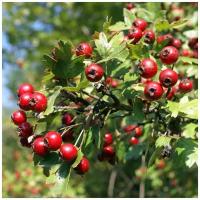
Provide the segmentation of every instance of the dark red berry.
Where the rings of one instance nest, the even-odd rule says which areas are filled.
[[[150,78],[154,76],[157,72],[158,69],[157,64],[155,61],[149,58],[147,58],[143,59],[139,64],[138,67],[140,75],[144,78]]]
[[[11,118],[14,124],[19,125],[24,122],[26,122],[27,119],[26,114],[25,112],[21,110],[16,110],[18,111],[13,112],[11,116]]]
[[[106,146],[112,144],[113,140],[112,134],[110,133],[106,133],[104,137],[104,145]]]
[[[145,30],[143,34],[144,40],[145,43],[150,44],[154,43],[155,39],[155,33],[151,30]]]
[[[22,137],[28,137],[32,135],[33,133],[33,128],[30,123],[26,122],[22,122],[24,123],[20,124],[18,128],[19,132],[19,136]]]
[[[68,143],[72,142],[74,138],[73,135],[73,131],[71,130],[69,130],[65,132],[62,136],[63,143],[64,142],[68,142]]]
[[[129,134],[134,131],[137,126],[135,125],[127,125],[127,126],[123,128],[124,132],[128,133]]]
[[[153,81],[151,82],[150,82],[145,85],[144,92],[145,97],[149,100],[157,100],[161,98],[163,94],[163,92],[164,92],[162,87],[160,83]]]
[[[131,39],[133,44],[136,44],[142,37],[142,30],[138,28],[132,28],[129,33],[128,36],[129,39]]]
[[[163,35],[157,37],[157,42],[158,44],[165,43],[165,45],[167,45],[171,44],[173,40],[173,36],[170,34],[167,34]]]
[[[135,136],[140,137],[141,136],[143,132],[142,131],[142,127],[136,127],[134,131],[135,132]]]
[[[180,49],[182,45],[181,40],[174,38],[172,41],[171,45],[178,49]]]
[[[19,99],[18,103],[20,108],[27,111],[32,109],[32,108],[30,104],[33,94],[31,93],[26,93],[22,94],[19,98]]]
[[[93,50],[90,44],[85,42],[81,43],[80,43],[76,49],[76,55],[78,56],[82,55],[88,58],[91,57]]]
[[[32,85],[28,83],[24,83],[22,84],[18,87],[18,91],[17,92],[18,96],[20,96],[25,93],[33,93],[34,91],[34,89]]]
[[[76,170],[78,174],[84,174],[89,170],[90,166],[89,160],[84,156],[81,160],[77,167],[74,169]]]
[[[93,63],[89,65],[85,68],[85,74],[88,80],[92,82],[96,82],[100,80],[101,80],[102,77],[104,73],[104,70],[102,66],[94,63]]]
[[[73,120],[73,116],[70,114],[69,113],[65,113],[63,116],[62,120],[63,124],[67,125],[65,126],[70,126],[71,125]]]
[[[28,142],[28,138],[24,137],[26,138],[21,137],[20,140],[21,145],[24,147],[30,148],[32,145],[32,143],[30,142]]]
[[[133,145],[137,145],[139,142],[139,140],[135,137],[131,137],[129,141],[129,143]]]
[[[147,23],[145,20],[137,18],[138,19],[135,19],[134,23],[133,21],[133,26],[142,30],[143,32],[145,30],[148,24]]]
[[[32,98],[30,104],[33,110],[33,111],[38,112],[38,113],[46,110],[47,104],[47,99],[45,95],[39,92],[34,92],[32,96]]]
[[[168,100],[172,100],[177,91],[176,87],[172,87],[170,91],[167,95],[166,97]]]
[[[78,153],[77,149],[74,145],[70,143],[65,143],[67,144],[62,144],[60,148],[60,154],[63,159],[67,161],[72,161],[77,157],[77,153]]]
[[[43,156],[47,154],[48,150],[48,149],[43,137],[37,137],[33,142],[32,146],[33,150],[34,153],[40,156]]]
[[[179,86],[179,90],[181,93],[185,93],[190,92],[193,88],[193,84],[192,80],[186,79],[184,79],[180,81]]]
[[[195,49],[195,46],[198,42],[198,38],[196,37],[189,39],[188,45],[191,49]]]
[[[192,55],[193,58],[198,58],[198,51],[194,50],[192,53],[193,57]]]
[[[131,10],[136,6],[132,3],[130,2],[126,4],[126,8],[129,10]]]
[[[166,69],[162,71],[161,71],[159,76],[159,80],[162,86],[166,87],[166,88],[174,86],[177,83],[178,79],[178,75],[174,70],[170,69]]]
[[[113,147],[109,145],[107,147],[106,145],[103,149],[103,155],[105,158],[109,158],[114,156],[115,155],[115,151]]]
[[[46,142],[49,149],[52,150],[58,150],[60,147],[62,143],[62,138],[60,134],[60,133],[53,131],[49,131],[45,136],[44,138]]]
[[[178,50],[174,47],[172,46],[169,46],[165,47],[161,50],[160,55],[160,59],[162,62],[163,63],[169,65],[174,63],[178,60],[179,54]]]

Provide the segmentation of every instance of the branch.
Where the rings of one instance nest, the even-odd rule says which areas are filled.
[[[109,181],[108,190],[108,197],[113,197],[114,191],[114,187],[117,175],[117,171],[115,170],[114,169],[111,173]]]

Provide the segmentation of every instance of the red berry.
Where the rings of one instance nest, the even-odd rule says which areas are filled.
[[[136,44],[142,37],[142,30],[138,28],[132,28],[129,33],[128,36],[129,39],[131,39],[133,44]]]
[[[182,79],[184,80],[181,80],[179,84],[179,88],[180,92],[185,93],[190,92],[193,88],[193,84],[192,80],[186,79]]]
[[[73,116],[71,114],[67,113],[64,114],[62,119],[63,123],[64,124],[68,126],[70,126],[71,125],[73,120]]]
[[[183,49],[181,53],[182,56],[187,57],[192,57],[192,52],[191,51],[187,49]]]
[[[43,156],[47,154],[48,150],[48,149],[43,137],[37,137],[33,142],[32,146],[33,150],[34,153],[40,156]]]
[[[139,142],[139,140],[135,137],[131,137],[129,141],[129,143],[133,145],[137,145]]]
[[[16,110],[18,111],[13,112],[11,116],[11,118],[14,124],[19,125],[24,122],[26,122],[27,119],[26,114],[25,112],[21,110]]]
[[[20,140],[21,145],[24,147],[30,148],[32,145],[31,141],[29,144],[28,139],[29,138],[24,137],[26,138],[21,137]]]
[[[46,110],[47,104],[47,99],[45,95],[39,92],[34,92],[32,96],[32,98],[30,104],[33,110],[33,111],[38,112],[38,113]]]
[[[156,168],[159,169],[164,169],[166,165],[165,161],[163,160],[159,160],[156,164]]]
[[[166,44],[164,45],[168,45],[171,44],[173,40],[173,36],[170,34],[167,34],[163,35],[157,37],[157,42],[158,44],[163,43],[165,42]]]
[[[83,55],[88,58],[91,57],[93,50],[90,44],[85,42],[81,43],[80,43],[78,47],[76,49],[76,55],[78,56]]]
[[[20,124],[18,128],[19,132],[19,136],[22,137],[28,137],[32,135],[33,133],[33,128],[30,123],[26,122],[22,122],[24,123]]]
[[[126,8],[129,10],[133,9],[135,6],[133,3],[130,2],[126,4]]]
[[[182,45],[181,40],[174,38],[172,41],[171,45],[178,49],[180,49]]]
[[[158,66],[157,68],[157,63],[153,60],[149,58],[145,58],[147,59],[143,59],[139,64],[138,67],[140,74],[143,78],[150,78],[154,76],[157,72]]]
[[[127,125],[127,126],[123,128],[124,132],[128,133],[129,135],[133,130],[134,132],[134,129],[138,126],[134,125]]]
[[[193,56],[191,57],[195,58],[198,58],[198,51],[195,50],[192,52]]]
[[[30,104],[33,94],[31,93],[26,93],[22,94],[19,98],[19,99],[18,103],[20,108],[27,111],[30,110],[31,110],[31,105]]]
[[[63,142],[72,142],[74,138],[73,135],[73,131],[71,130],[69,130],[63,134],[62,137]]]
[[[117,80],[116,80],[111,77],[107,77],[106,80],[106,84],[114,88],[116,88],[118,85],[119,84]]]
[[[134,131],[135,132],[135,136],[139,137],[140,136],[141,136],[143,132],[142,133],[142,128],[140,127],[136,127]]]
[[[167,87],[166,88],[174,86],[177,83],[178,79],[178,74],[174,71],[171,69],[166,69],[162,71],[161,71],[159,76],[159,80],[163,87]]]
[[[144,92],[145,97],[149,100],[157,100],[161,98],[163,94],[164,91],[163,90],[162,85],[161,87],[160,83],[153,81],[151,82],[150,82],[145,85]]]
[[[168,100],[171,100],[174,96],[177,90],[176,87],[172,87],[170,91],[166,97]]]
[[[145,30],[143,34],[144,40],[145,43],[150,44],[154,43],[155,39],[155,33],[151,30]]]
[[[22,84],[18,87],[18,91],[17,92],[18,96],[20,96],[25,93],[33,93],[34,91],[34,89],[32,85],[28,83],[24,83]]]
[[[143,31],[144,31],[148,24],[147,23],[145,20],[137,18],[138,19],[135,19],[134,23],[133,21],[133,26],[142,30]]]
[[[195,45],[198,44],[198,39],[199,38],[196,37],[192,38],[189,40],[188,45],[191,49],[195,49]]]
[[[78,174],[83,174],[87,172],[89,170],[90,166],[89,160],[84,156],[81,160],[77,167],[74,169],[76,170]]]
[[[46,142],[49,149],[52,150],[58,150],[60,147],[62,143],[62,138],[60,134],[60,133],[53,131],[49,131],[45,136],[44,138]]]
[[[160,59],[162,62],[163,63],[169,65],[174,63],[178,60],[179,54],[178,50],[174,47],[172,46],[169,46],[165,47],[161,50],[160,55]]]
[[[108,158],[113,157],[115,155],[115,151],[113,147],[109,145],[107,147],[106,145],[103,149],[103,157]]]
[[[65,143],[67,144],[62,144],[60,148],[60,154],[63,159],[67,161],[71,161],[75,159],[77,157],[77,153],[78,153],[77,149],[74,145],[70,143]]]
[[[88,80],[92,82],[96,82],[100,80],[101,80],[102,77],[104,73],[104,70],[102,66],[94,63],[93,63],[89,65],[85,68],[85,74]]]
[[[106,146],[112,144],[113,140],[112,134],[110,133],[106,133],[104,137],[104,145]]]

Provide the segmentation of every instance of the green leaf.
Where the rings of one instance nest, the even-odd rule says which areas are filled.
[[[187,25],[188,21],[188,19],[181,19],[177,21],[173,21],[170,25],[171,30],[172,29],[176,29],[181,28],[186,25]]]
[[[185,63],[194,64],[198,65],[198,59],[194,58],[187,57],[181,56],[179,57],[179,61],[181,61]]]
[[[40,159],[38,163],[39,166],[51,168],[53,166],[57,165],[61,163],[60,158],[58,154],[59,153],[54,152],[50,152],[41,159]]]
[[[52,57],[48,55],[44,55],[43,58],[43,65],[48,68],[52,70],[53,66],[56,64],[56,60]]]
[[[196,130],[198,126],[199,125],[192,123],[190,123],[186,125],[183,127],[183,129],[184,130],[182,134],[185,138],[193,138],[194,139],[196,134]]]
[[[166,20],[159,20],[161,19],[157,20],[156,19],[155,26],[157,32],[168,31],[170,29],[170,25],[168,21]]]
[[[139,144],[138,144],[134,146],[129,148],[128,153],[127,151],[125,159],[128,160],[135,159],[135,160],[139,158],[142,154],[146,147],[144,143],[142,144],[143,143]]]
[[[132,26],[132,24],[136,17],[134,12],[132,12],[129,10],[124,8],[123,10],[124,20],[125,23],[128,28],[129,26],[129,30]]]
[[[46,131],[47,123],[48,122],[38,122],[34,133],[35,135],[39,135],[43,132]]]
[[[119,161],[123,161],[125,156],[125,154],[127,150],[127,145],[123,142],[119,142],[117,145],[116,151],[117,157]]]
[[[130,50],[130,55],[131,59],[136,60],[136,59],[140,59],[146,57],[147,57],[148,52],[147,49],[145,49],[144,45],[141,43],[137,44],[134,44],[136,45],[130,44],[128,45]]]
[[[54,79],[54,74],[51,72],[49,72],[45,74],[42,79],[42,83],[46,83],[49,82],[53,77]]]
[[[108,18],[107,16],[106,20],[107,21],[103,23],[103,32],[107,33],[109,30],[109,28],[111,24],[112,18]]]
[[[166,136],[161,136],[159,137],[158,137],[155,143],[155,146],[158,147],[166,146],[170,144],[171,138]]]
[[[65,162],[63,162],[60,166],[57,172],[56,173],[57,177],[57,181],[60,182],[64,182],[65,180],[68,176],[70,172],[71,165],[69,163]]]
[[[88,84],[89,86],[89,81],[87,80],[83,80],[83,81],[79,83],[76,87],[63,87],[63,89],[71,92],[77,92],[83,89],[87,88]]]
[[[72,168],[76,168],[80,162],[83,156],[83,154],[79,148],[78,152],[77,157],[73,164],[72,163]]]
[[[124,22],[118,22],[115,24],[110,26],[109,29],[110,31],[114,31],[118,32],[123,30],[127,30],[131,28],[129,26],[128,28]]]
[[[99,150],[101,146],[101,137],[100,130],[99,126],[94,126],[91,128],[92,133],[92,137],[94,140],[95,144]]]
[[[148,22],[152,22],[154,19],[154,14],[151,12],[150,12],[147,10],[143,8],[136,8],[135,12],[136,12],[138,18],[141,18],[147,21]]]
[[[155,162],[156,158],[160,156],[161,150],[160,148],[156,148],[152,155],[151,156],[148,162],[148,168],[152,166]]]
[[[197,166],[198,162],[198,148],[195,148],[193,152],[194,153],[189,154],[187,157],[186,165],[190,168],[196,163]]]

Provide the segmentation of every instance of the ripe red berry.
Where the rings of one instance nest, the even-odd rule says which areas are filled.
[[[172,46],[169,46],[165,47],[161,50],[160,55],[160,59],[162,62],[163,63],[169,65],[174,63],[178,60],[179,54],[178,50],[174,47]]]
[[[150,78],[154,76],[157,72],[158,69],[157,64],[155,61],[149,58],[147,58],[143,59],[139,64],[138,67],[140,75],[144,78]]]
[[[171,45],[178,49],[180,49],[182,45],[181,40],[174,38],[172,41]]]
[[[190,38],[188,44],[188,45],[191,49],[195,49],[195,45],[198,44],[198,38],[196,37],[192,38]]]
[[[32,135],[33,133],[33,128],[30,123],[26,122],[22,122],[24,123],[20,124],[18,128],[19,132],[19,136],[22,137],[28,137]]]
[[[62,120],[63,124],[68,125],[66,126],[70,126],[71,125],[73,120],[73,116],[71,114],[67,113],[66,112],[63,116]]]
[[[78,56],[83,55],[88,58],[91,57],[93,50],[90,44],[85,42],[81,43],[80,43],[76,49],[76,55]]]
[[[22,84],[18,87],[18,91],[17,92],[18,96],[20,96],[25,93],[33,93],[34,91],[34,89],[32,85],[28,83],[24,83]]]
[[[89,160],[84,156],[81,160],[77,167],[74,169],[76,170],[78,174],[84,174],[89,170],[90,166]]]
[[[133,26],[142,30],[143,32],[145,30],[148,24],[147,23],[145,20],[137,18],[138,19],[135,19],[134,23],[133,21]]]
[[[128,133],[129,135],[133,130],[134,132],[134,129],[138,126],[134,125],[127,125],[127,126],[123,128],[124,132]]]
[[[143,34],[144,40],[145,43],[150,44],[154,43],[155,39],[155,33],[151,30],[145,30]]]
[[[180,81],[179,86],[179,91],[183,93],[185,93],[190,92],[193,88],[193,84],[192,80],[186,79],[184,79]]]
[[[25,112],[21,110],[16,110],[18,111],[13,112],[11,116],[11,118],[14,124],[19,125],[24,122],[26,122],[27,119],[26,114]]]
[[[29,138],[24,137],[26,138],[21,137],[20,140],[21,145],[24,147],[30,148],[32,145],[31,141],[29,144],[28,139]]]
[[[140,137],[141,136],[143,132],[142,131],[142,127],[136,127],[134,131],[135,132],[135,136]]]
[[[100,80],[101,80],[102,77],[104,73],[104,70],[102,66],[94,63],[93,63],[89,65],[85,68],[85,74],[88,80],[92,82],[96,82]]]
[[[49,131],[45,136],[44,138],[46,142],[49,149],[52,150],[58,150],[60,147],[62,143],[62,138],[60,134],[60,133],[53,131]]]
[[[47,99],[45,95],[39,92],[34,92],[32,96],[32,98],[30,104],[33,110],[33,111],[38,112],[38,113],[46,110],[47,104]]]
[[[129,10],[133,9],[135,6],[133,3],[130,2],[126,4],[126,8]]]
[[[106,145],[103,149],[103,157],[108,158],[113,157],[115,155],[115,151],[113,147],[109,145],[107,147]]]
[[[33,94],[31,93],[26,93],[22,94],[19,98],[19,100],[18,103],[20,108],[27,111],[30,110],[32,109],[30,108],[32,108],[30,104]]]
[[[75,159],[77,157],[77,153],[78,153],[77,149],[74,145],[70,143],[65,143],[67,144],[62,144],[60,148],[60,154],[63,159],[67,161],[71,161]]]
[[[191,51],[187,49],[183,49],[181,52],[181,55],[185,57],[192,57],[192,52]]]
[[[129,143],[133,145],[137,145],[139,142],[139,140],[135,137],[131,137],[129,141]]]
[[[177,83],[178,79],[178,74],[174,71],[171,69],[166,69],[162,71],[161,71],[159,76],[159,80],[162,86],[166,87],[166,88],[174,86]]]
[[[33,142],[32,146],[33,150],[34,153],[40,156],[43,156],[47,154],[48,150],[48,149],[43,137],[37,137]]]
[[[151,82],[150,82],[145,85],[144,92],[145,97],[149,100],[157,100],[161,98],[163,94],[164,91],[163,90],[162,85],[161,87],[160,83],[153,81]]]
[[[168,100],[172,100],[172,99],[176,93],[177,91],[176,87],[172,87],[170,91],[166,97]]]
[[[165,45],[167,45],[171,44],[173,40],[173,36],[170,34],[167,34],[163,35],[157,37],[157,42],[158,44],[165,43]]]
[[[110,133],[106,133],[104,137],[104,145],[106,146],[112,144],[113,140],[112,134]]]
[[[128,36],[129,39],[131,39],[133,44],[136,44],[142,37],[142,30],[138,28],[132,28],[129,33]]]

